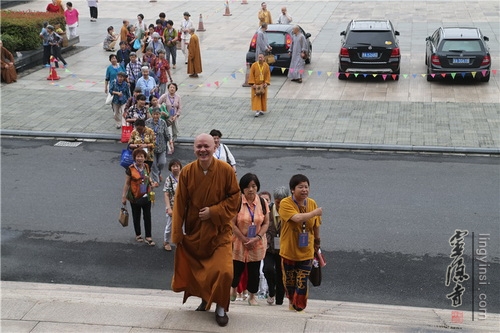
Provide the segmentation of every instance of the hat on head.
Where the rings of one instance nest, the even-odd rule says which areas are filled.
[[[159,38],[160,36],[158,32],[154,32],[152,35],[153,38]]]
[[[188,16],[189,17],[192,15],[188,14],[190,13],[186,11],[186,12],[183,13],[183,16]]]

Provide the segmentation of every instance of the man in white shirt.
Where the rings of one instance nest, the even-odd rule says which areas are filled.
[[[214,138],[215,146],[215,150],[213,156],[218,159],[226,162],[231,165],[236,174],[236,162],[234,157],[227,146],[220,142],[222,135],[221,131],[217,130],[218,129],[214,129],[210,131],[210,135]]]

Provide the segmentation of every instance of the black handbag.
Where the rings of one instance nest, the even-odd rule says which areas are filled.
[[[317,287],[321,285],[322,277],[321,267],[316,253],[315,252],[315,256],[313,260],[313,264],[309,277],[309,279],[311,283],[314,287]]]

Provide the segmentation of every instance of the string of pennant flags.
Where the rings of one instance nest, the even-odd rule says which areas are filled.
[[[417,73],[391,74],[359,73],[345,73],[332,71],[300,70],[300,74],[306,74],[310,77],[323,77],[326,75],[327,78],[338,78],[339,75],[343,75],[348,78],[353,77],[357,78],[360,77],[366,78],[371,77],[375,78],[380,77],[384,80],[394,80],[403,78],[404,79],[413,79],[426,78],[429,74],[421,74]],[[182,83],[178,85],[181,87],[196,88],[200,88],[204,87],[209,88],[217,88],[231,80],[241,79],[245,80],[245,68],[241,68],[232,72],[229,77],[225,77],[215,81],[197,84],[187,83]],[[457,72],[454,73],[430,74],[431,78],[450,78],[454,79],[459,78],[463,78],[469,74],[469,72]],[[85,79],[65,68],[64,72],[69,75],[70,78],[74,78],[81,82],[94,85],[97,84],[104,84],[104,80],[98,81]],[[478,77],[478,78],[487,76],[491,71],[491,75],[496,76],[498,72],[497,68],[490,71],[485,70],[478,72],[471,72],[470,74],[474,78]],[[75,88],[73,84],[62,84],[58,81],[49,80],[49,84],[61,88],[66,88],[71,89]],[[294,68],[288,68],[269,66],[272,72],[274,69],[281,70],[283,75],[287,69],[291,72],[294,72]]]

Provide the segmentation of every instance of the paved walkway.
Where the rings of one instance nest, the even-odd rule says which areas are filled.
[[[183,306],[181,293],[160,290],[96,287],[86,286],[11,282],[1,281],[2,295],[1,322],[2,333],[79,332],[207,332],[287,332],[291,333],[322,332],[436,332],[499,332],[500,315],[487,313],[486,319],[480,320],[478,312],[472,322],[472,313],[466,311],[457,313],[463,317],[452,318],[452,310],[344,302],[310,300],[305,311],[301,313],[288,310],[288,305],[268,306],[264,300],[259,300],[260,306],[249,306],[242,301],[231,302],[229,314],[229,325],[225,328],[220,328],[215,321],[213,309],[209,312],[194,312],[200,300],[192,296]]]
[[[191,2],[168,2],[168,9],[159,3],[144,3],[142,11],[148,22],[154,19],[160,10],[167,11],[168,16],[179,17],[184,10],[191,10],[195,26],[199,23],[198,13],[204,13],[205,32],[200,32],[204,71],[199,79],[187,78],[181,54],[177,69],[173,71],[174,80],[179,84],[184,106],[181,119],[180,142],[190,142],[198,133],[217,128],[222,131],[226,144],[240,144],[357,149],[485,153],[496,154],[500,152],[500,119],[498,74],[487,84],[472,82],[427,82],[421,73],[425,73],[423,62],[424,38],[442,23],[422,23],[419,16],[412,19],[408,15],[415,10],[431,13],[433,8],[448,1],[425,1],[426,7],[421,9],[414,1],[391,2],[377,2],[377,8],[383,8],[401,32],[401,46],[404,51],[402,77],[399,82],[381,79],[338,81],[335,70],[339,31],[343,30],[355,11],[361,11],[356,15],[369,14],[362,2],[339,1],[333,2],[290,1],[287,5],[295,20],[313,34],[314,52],[312,64],[307,67],[308,73],[302,85],[291,82],[282,75],[273,75],[269,99],[269,114],[255,119],[250,109],[249,88],[241,87],[245,80],[245,54],[250,37],[255,30],[255,18],[259,5],[255,3],[244,5],[230,1],[231,17],[223,17],[224,7],[217,1]],[[85,2],[79,0],[74,5],[83,16],[79,30],[82,45],[88,49],[68,58],[69,69],[59,71],[61,81],[47,81],[47,69],[40,69],[22,77],[17,84],[2,85],[1,134],[17,134],[118,139],[119,131],[115,129],[110,107],[104,105],[103,80],[108,54],[102,50],[101,42],[108,26],[113,24],[118,31],[122,17],[134,22],[136,10],[128,10],[125,2],[111,0],[100,5],[100,22],[90,23]],[[463,2],[457,21],[480,26],[490,37],[494,68],[499,62],[498,12],[493,1]],[[46,1],[35,1],[12,9],[43,9]],[[268,6],[274,14],[281,4],[270,2]],[[474,20],[470,22],[466,13],[474,14]]]

